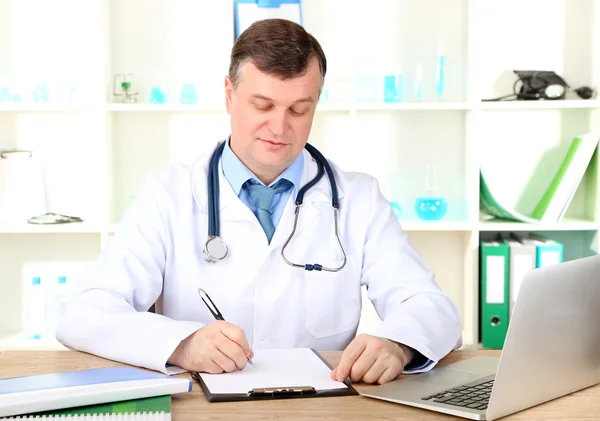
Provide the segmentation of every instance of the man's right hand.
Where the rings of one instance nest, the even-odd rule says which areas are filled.
[[[170,357],[167,363],[176,365],[189,371],[203,372],[216,374],[226,372],[231,372],[237,369],[242,370],[247,365],[247,357],[252,358],[254,354],[250,348],[243,330],[239,327],[225,321],[215,321],[196,331],[181,342]]]

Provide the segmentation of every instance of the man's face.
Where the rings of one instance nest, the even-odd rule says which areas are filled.
[[[231,117],[231,148],[241,161],[265,183],[270,183],[293,162],[303,149],[309,136],[321,86],[321,77],[318,60],[312,59],[304,75],[288,80],[282,80],[261,72],[253,63],[247,62],[243,65],[239,82],[235,92],[228,76],[225,81],[226,108]]]

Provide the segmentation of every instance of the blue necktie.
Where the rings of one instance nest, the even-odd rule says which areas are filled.
[[[271,187],[260,184],[247,184],[245,187],[251,199],[257,208],[256,213],[257,218],[261,225],[270,243],[275,230],[275,227],[272,219],[271,208],[275,194],[284,192],[292,186],[291,182],[285,179],[281,179]]]

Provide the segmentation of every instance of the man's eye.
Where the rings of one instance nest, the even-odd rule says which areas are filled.
[[[268,106],[263,106],[255,104],[255,108],[260,111],[268,111],[271,107],[267,105]]]
[[[301,116],[306,114],[308,112],[305,110],[299,110],[290,109],[290,113],[295,116]]]

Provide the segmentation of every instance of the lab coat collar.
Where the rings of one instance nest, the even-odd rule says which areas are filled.
[[[246,220],[258,222],[253,214],[237,196],[224,176],[219,162],[219,205],[221,222]],[[298,226],[295,232],[299,232],[319,214],[319,209],[324,206],[315,206],[315,203],[331,203],[331,189],[326,172],[319,182],[306,192],[300,211]],[[202,214],[208,215],[208,201],[207,176],[210,159],[214,150],[219,144],[215,144],[210,152],[200,157],[194,165],[192,172],[193,181],[192,186],[194,198]],[[282,227],[282,229],[277,229],[270,245],[278,244],[280,235],[284,237],[281,241],[286,240],[293,225],[297,189],[289,198],[277,228]],[[317,164],[308,151],[303,149],[304,164],[299,186],[304,186],[314,178],[317,173]],[[344,193],[339,183],[337,185],[339,200],[343,197]]]

